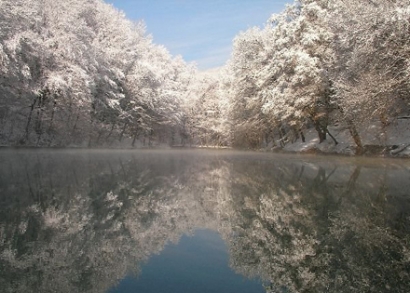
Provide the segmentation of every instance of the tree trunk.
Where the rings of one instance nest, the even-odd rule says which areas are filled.
[[[112,126],[109,133],[106,138],[106,143],[107,141],[111,136],[115,127],[116,124],[115,121],[112,123]]]
[[[41,93],[38,100],[38,110],[35,124],[35,128],[37,135],[38,133],[37,141],[36,145],[38,146],[40,142],[42,134],[43,134],[43,121],[45,102],[46,104],[45,97],[45,93]]]
[[[354,123],[350,118],[347,122],[348,124],[349,131],[357,147],[357,153],[360,154],[363,150],[363,146],[361,140],[361,139]]]
[[[281,122],[277,122],[276,125],[278,129],[279,136],[280,140],[279,138],[280,145],[282,148],[285,147],[287,139],[288,139],[287,135],[283,127],[283,124]]]
[[[284,139],[284,135],[283,135],[281,127],[279,126],[278,130],[279,134],[279,136],[280,140],[279,138],[280,145],[282,148],[285,147]]]
[[[42,130],[42,123],[44,108],[44,98],[43,94],[39,94],[41,95],[38,98],[37,111],[37,115],[35,121],[35,130],[38,135],[41,136]]]
[[[30,111],[26,125],[25,132],[25,139],[27,142],[29,135],[29,127],[32,119],[32,115],[34,110],[35,105],[37,102],[38,97],[36,96],[34,99],[33,103],[29,106],[30,110]]]
[[[296,126],[292,126],[291,128],[293,133],[292,143],[296,142],[299,138],[300,133],[297,128]]]
[[[125,132],[126,128],[128,124],[129,123],[125,122],[120,134],[119,141],[121,142],[123,138],[123,136]]]
[[[105,130],[102,130],[98,131],[98,134],[95,144],[98,146],[100,139],[104,131]]]
[[[74,124],[72,130],[70,134],[70,136],[71,138],[74,134],[76,130],[78,121],[80,116],[80,111],[78,110]]]
[[[131,144],[133,148],[135,145],[135,143],[138,136],[138,131],[139,130],[135,131],[133,138],[132,144]],[[145,141],[144,139],[144,143],[145,145]]]
[[[327,135],[328,133],[330,137],[331,137],[335,144],[336,146],[338,143],[338,142],[333,135],[329,132],[328,128],[326,128]]]
[[[152,129],[149,131],[149,147],[153,146],[152,145],[152,143],[153,133],[154,133]]]
[[[9,133],[7,137],[7,139],[9,142],[12,137],[14,133],[14,128],[16,123],[16,119],[14,118],[12,119],[11,120],[11,125]]]
[[[322,128],[319,122],[320,121],[314,121],[316,131],[318,132],[319,142],[320,143],[322,143],[325,139],[326,141],[326,130]]]
[[[382,126],[380,137],[383,141],[384,145],[388,144],[387,143],[387,128],[389,124],[389,123],[388,119],[384,113],[380,114],[380,119]]]
[[[52,111],[50,120],[50,124],[48,130],[48,132],[52,131],[54,120],[55,112],[57,105],[56,99],[54,99]]]
[[[306,139],[302,130],[301,128],[299,131],[302,141],[303,142],[305,143],[306,141]]]
[[[54,96],[53,106],[51,115],[50,122],[48,129],[48,131],[47,131],[51,137],[50,138],[48,146],[50,147],[51,146],[53,141],[54,141],[55,136],[55,132],[53,132],[55,111],[57,107],[57,102],[55,97]]]

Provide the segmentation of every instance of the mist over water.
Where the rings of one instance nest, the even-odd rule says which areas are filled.
[[[410,161],[357,158],[316,157],[220,151],[90,151],[0,150],[0,282],[5,292],[125,292],[124,282],[136,283],[148,274],[155,278],[155,262],[173,264],[172,253],[185,253],[185,261],[193,261],[198,268],[205,263],[201,253],[205,246],[225,253],[224,266],[241,279],[247,278],[257,292],[299,292],[407,292],[410,285]],[[216,271],[223,268],[215,253],[215,260],[209,259],[207,268],[198,276],[198,270],[167,278],[174,280],[182,276],[184,285],[194,278],[204,282],[211,280],[212,263]],[[236,281],[225,271],[226,282],[234,287]],[[198,231],[207,231],[208,238],[198,238]]]

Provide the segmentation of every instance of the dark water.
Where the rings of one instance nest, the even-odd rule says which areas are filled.
[[[410,292],[410,161],[374,159],[296,156],[253,153],[188,151],[45,151],[39,150],[21,151],[1,150],[0,155],[0,292],[98,292],[105,293],[134,292],[236,292]]]

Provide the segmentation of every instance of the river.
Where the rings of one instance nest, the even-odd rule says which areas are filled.
[[[4,150],[0,151],[0,292],[96,292],[100,293],[161,292],[236,292],[408,292],[410,285],[410,161],[372,158],[293,155],[228,151],[174,150],[161,151],[157,150],[94,151],[76,150]]]

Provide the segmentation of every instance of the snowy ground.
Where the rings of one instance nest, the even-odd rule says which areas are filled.
[[[398,120],[391,124],[383,131],[380,123],[375,122],[368,125],[362,125],[359,129],[360,136],[365,149],[364,152],[365,155],[376,155],[402,157],[410,157],[410,119]],[[354,155],[356,152],[355,144],[347,128],[345,127],[329,127],[329,132],[338,140],[337,146],[329,136],[325,142],[319,144],[318,134],[313,128],[305,132],[306,142],[304,143],[299,139],[293,143],[288,143],[283,150],[293,152],[315,152],[334,153],[348,155]]]

